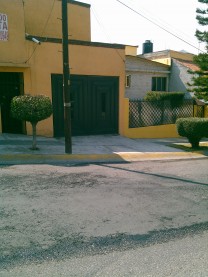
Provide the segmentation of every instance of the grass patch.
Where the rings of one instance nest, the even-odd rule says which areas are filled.
[[[208,142],[200,142],[199,147],[197,148],[192,148],[190,143],[173,143],[168,146],[170,146],[174,148],[180,149],[186,151],[191,152],[204,151],[208,151]]]

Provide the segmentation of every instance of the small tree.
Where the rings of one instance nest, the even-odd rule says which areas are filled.
[[[42,95],[37,95],[33,96],[29,95],[24,95],[22,96],[17,96],[12,99],[11,104],[11,113],[13,117],[22,120],[30,122],[32,126],[33,137],[32,150],[37,150],[36,127],[38,122],[47,118],[52,114],[52,106],[50,98],[46,96]]]
[[[208,119],[206,118],[179,118],[181,119],[177,119],[176,124],[178,134],[183,137],[186,137],[192,146],[192,148],[198,148],[200,140],[204,137],[208,137]]]

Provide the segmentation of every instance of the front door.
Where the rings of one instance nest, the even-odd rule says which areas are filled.
[[[23,125],[22,121],[15,119],[11,116],[10,107],[11,102],[12,98],[19,95],[23,93],[23,77],[22,73],[18,73],[0,72],[0,97],[1,115],[1,119],[2,133],[15,133],[19,134],[23,133]]]
[[[72,134],[75,135],[108,134],[118,133],[118,77],[94,76],[75,75],[71,75],[71,83],[70,90],[72,106],[71,118],[72,122]],[[63,97],[62,75],[52,75],[52,94],[53,106],[54,128],[54,136],[64,136],[64,120]]]

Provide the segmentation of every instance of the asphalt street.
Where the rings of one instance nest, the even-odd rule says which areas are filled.
[[[1,166],[0,171],[0,277],[49,276],[207,276],[208,269],[207,265],[208,227],[208,175],[207,171],[208,159],[196,159],[194,160],[160,161],[150,161],[131,163],[113,164],[103,163],[78,166],[50,165],[27,165]]]
[[[207,249],[208,245],[208,232],[202,234],[188,237],[178,240],[172,240],[164,244],[155,244],[148,247],[130,249],[123,251],[114,251],[104,254],[97,254],[80,257],[72,257],[72,258],[59,261],[53,260],[46,261],[42,263],[25,265],[8,270],[0,271],[1,277],[26,277],[30,276],[37,277],[47,277],[45,276],[56,277],[62,276],[69,277],[110,277],[108,276],[117,277],[131,276],[136,277],[185,277],[208,277],[208,268],[207,263],[208,257],[208,253]]]

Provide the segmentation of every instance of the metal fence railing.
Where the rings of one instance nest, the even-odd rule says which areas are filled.
[[[193,117],[194,113],[194,101],[191,99],[185,99],[178,103],[167,101],[155,101],[135,100],[129,99],[129,128],[134,128],[152,126],[162,125],[169,124],[174,124],[178,118]]]
[[[204,113],[205,107],[204,105],[196,105],[195,117],[204,117]]]

